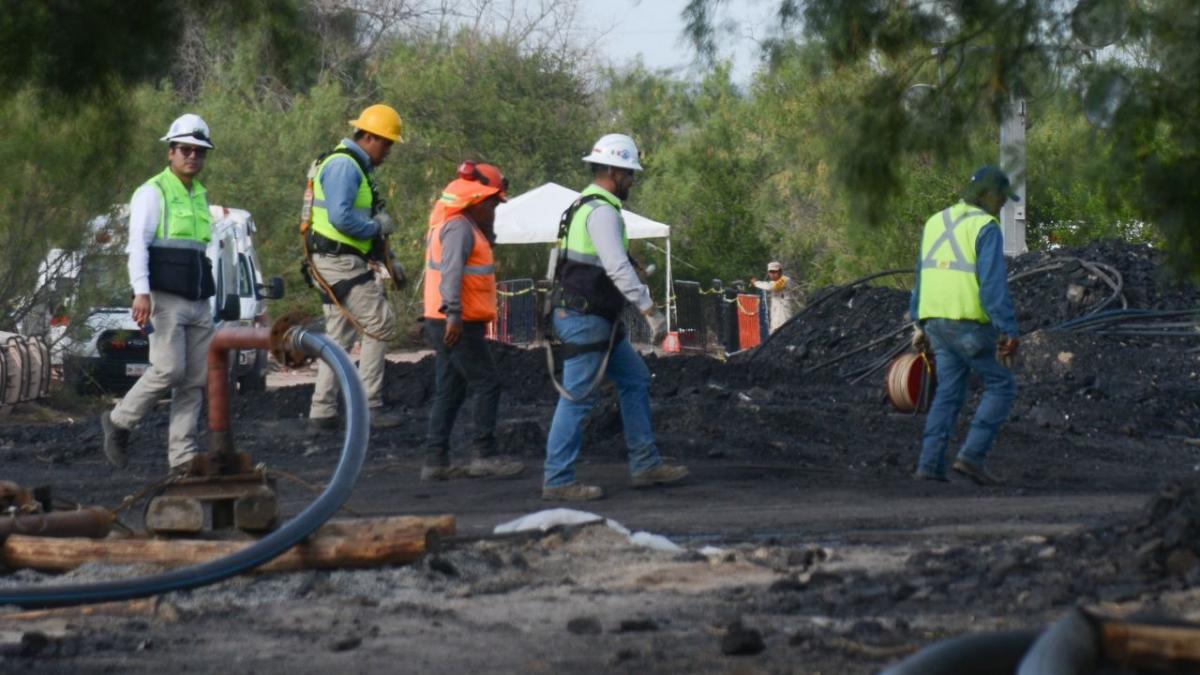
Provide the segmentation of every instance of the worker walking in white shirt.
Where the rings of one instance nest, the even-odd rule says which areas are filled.
[[[198,453],[196,440],[198,419],[203,402],[207,373],[206,354],[215,329],[209,299],[215,292],[212,270],[206,251],[211,235],[211,217],[204,187],[195,179],[205,164],[207,152],[213,148],[207,124],[197,115],[186,114],[175,120],[162,140],[168,143],[168,167],[136,190],[130,204],[128,266],[133,293],[132,318],[149,333],[149,367],[113,411],[101,414],[105,455],[113,466],[126,467],[130,432],[165,395],[172,394],[167,457],[172,470],[183,470]]]
[[[783,274],[782,265],[777,261],[771,261],[767,267],[768,280],[761,281],[756,278],[751,278],[752,285],[756,288],[766,292],[768,307],[769,329],[772,334],[795,314],[796,307],[796,297],[798,290],[791,278]]]

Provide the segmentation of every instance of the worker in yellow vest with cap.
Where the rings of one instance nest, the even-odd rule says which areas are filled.
[[[378,104],[367,107],[351,124],[355,129],[352,138],[344,139],[338,147],[318,160],[312,183],[313,195],[311,221],[307,242],[313,272],[324,283],[318,289],[322,297],[326,333],[347,351],[361,338],[358,367],[367,395],[373,429],[395,427],[402,421],[399,415],[385,410],[382,398],[386,348],[395,328],[395,320],[383,286],[367,262],[374,238],[391,234],[396,226],[386,212],[375,184],[374,169],[385,161],[395,142],[402,142],[402,121],[397,111],[386,105]],[[321,362],[309,411],[309,427],[315,430],[331,430],[339,427],[336,381],[330,367]]]
[[[214,329],[210,298],[215,292],[211,264],[205,251],[211,238],[211,218],[205,188],[197,179],[213,146],[208,126],[200,116],[188,113],[175,120],[161,141],[168,143],[168,167],[138,188],[131,199],[129,216],[128,267],[133,292],[132,319],[148,333],[150,366],[114,409],[101,415],[104,453],[111,465],[125,467],[131,430],[167,393],[171,395],[167,456],[172,470],[185,470],[198,452],[196,434],[207,378],[207,353]]]
[[[917,322],[912,344],[923,351],[931,347],[935,356],[937,387],[925,424],[923,444],[915,477],[924,480],[946,481],[946,451],[966,394],[969,373],[974,372],[981,378],[986,389],[952,469],[980,485],[994,485],[998,482],[985,463],[999,429],[1006,420],[1017,390],[1010,367],[1019,345],[1019,331],[1007,283],[1002,234],[997,218],[1005,202],[1019,199],[1011,190],[1009,178],[995,166],[985,166],[974,173],[960,202],[932,216],[925,224],[915,286],[910,303],[910,316]]]

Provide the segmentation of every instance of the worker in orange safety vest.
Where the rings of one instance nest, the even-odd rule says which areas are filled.
[[[523,463],[498,457],[495,431],[500,392],[500,380],[486,338],[487,326],[496,319],[495,263],[492,250],[496,206],[506,200],[508,183],[498,167],[491,164],[467,161],[459,165],[457,178],[445,187],[430,216],[424,270],[424,337],[435,353],[435,395],[431,408],[426,439],[426,458],[421,473],[421,480],[445,480],[452,477],[514,476],[523,470]],[[449,460],[449,442],[454,420],[470,389],[475,397],[473,437],[469,464],[452,466]]]

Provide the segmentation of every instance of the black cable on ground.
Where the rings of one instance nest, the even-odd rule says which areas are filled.
[[[346,403],[346,433],[339,462],[324,492],[302,512],[262,539],[237,553],[204,563],[146,577],[89,584],[27,586],[0,589],[0,605],[15,605],[27,608],[65,606],[134,599],[205,586],[251,570],[275,558],[302,541],[337,512],[348,499],[364,463],[369,436],[369,416],[365,390],[353,363],[345,352],[325,335],[300,330],[296,340],[305,353],[324,360],[333,370]]]
[[[750,355],[748,360],[753,361],[762,350],[777,334],[781,333],[783,329],[804,316],[813,309],[828,300],[853,288],[878,278],[901,274],[915,274],[915,269],[892,269],[862,277],[852,281],[847,284],[833,288],[809,302],[806,306],[778,328],[767,336],[754,350]]]

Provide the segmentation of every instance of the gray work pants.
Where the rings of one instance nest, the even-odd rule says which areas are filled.
[[[151,291],[151,320],[154,330],[149,337],[149,367],[111,413],[111,421],[120,428],[131,429],[169,392],[171,396],[168,448],[168,458],[171,468],[185,464],[199,451],[196,440],[198,420],[203,403],[207,376],[207,352],[214,332],[211,307],[208,300],[193,301],[170,293]]]
[[[382,392],[387,340],[391,339],[395,329],[394,317],[381,283],[376,279],[354,286],[341,304],[362,327],[385,339],[383,340],[362,334],[358,370],[366,391],[369,407],[374,408],[382,406]],[[367,262],[356,255],[332,255],[318,254],[313,256],[313,264],[327,284],[332,285],[340,281],[357,277],[368,270]],[[309,418],[327,418],[338,415],[336,381],[331,369],[321,361],[309,413]],[[349,353],[359,333],[352,323],[331,303],[323,306],[326,334]]]

